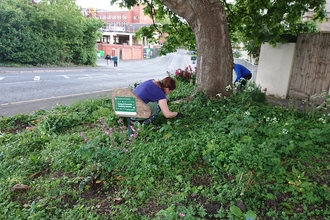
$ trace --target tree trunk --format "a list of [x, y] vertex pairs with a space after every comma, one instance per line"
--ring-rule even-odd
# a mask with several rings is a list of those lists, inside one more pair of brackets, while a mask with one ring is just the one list
[[229, 96], [232, 91], [226, 91], [226, 87], [232, 84], [233, 78], [232, 76], [233, 72], [233, 59], [228, 27], [224, 7], [220, 0], [160, 0], [161, 2], [175, 13], [185, 19], [188, 23], [195, 35], [198, 55], [197, 64], [197, 74], [196, 83], [200, 85], [200, 89], [206, 92], [208, 96], [213, 97], [220, 93], [224, 96]]

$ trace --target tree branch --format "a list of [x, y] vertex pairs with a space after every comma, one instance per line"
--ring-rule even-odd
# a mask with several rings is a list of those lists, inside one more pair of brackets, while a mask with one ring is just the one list
[[230, 5], [231, 4], [228, 4], [226, 0], [223, 0], [223, 2], [228, 11], [234, 16], [235, 16], [234, 12], [231, 10]]
[[155, 13], [155, 8], [152, 0], [151, 2], [145, 1], [150, 9], [149, 13], [152, 19], [153, 23], [153, 24], [155, 28], [158, 32], [158, 33], [163, 34], [161, 30], [157, 27], [155, 20], [155, 15], [154, 11]]

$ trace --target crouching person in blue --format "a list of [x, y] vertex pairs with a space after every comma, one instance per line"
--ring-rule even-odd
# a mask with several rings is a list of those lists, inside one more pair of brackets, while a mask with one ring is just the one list
[[148, 104], [152, 111], [152, 116], [147, 119], [131, 118], [132, 122], [138, 121], [142, 122], [147, 125], [151, 123], [151, 122], [161, 111], [166, 118], [184, 117], [184, 115], [178, 112], [173, 112], [169, 110], [167, 95], [176, 88], [176, 81], [170, 77], [165, 78], [157, 81], [153, 79], [148, 80], [143, 82], [136, 87], [133, 91], [141, 100]]
[[239, 82], [238, 89], [244, 88], [247, 82], [247, 80], [250, 80], [252, 76], [252, 75], [251, 71], [242, 65], [233, 63], [233, 68], [235, 71], [237, 76], [235, 80], [235, 83]]

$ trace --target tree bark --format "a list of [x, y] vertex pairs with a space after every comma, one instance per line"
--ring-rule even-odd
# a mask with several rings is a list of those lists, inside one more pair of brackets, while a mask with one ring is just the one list
[[232, 76], [233, 72], [233, 57], [225, 11], [222, 3], [218, 0], [160, 0], [163, 4], [175, 13], [186, 20], [194, 33], [196, 38], [196, 43], [198, 55], [197, 64], [197, 71], [196, 82], [200, 87], [208, 96], [213, 97], [220, 93], [224, 96], [229, 96], [232, 91], [227, 91], [226, 87], [232, 84], [233, 78]]

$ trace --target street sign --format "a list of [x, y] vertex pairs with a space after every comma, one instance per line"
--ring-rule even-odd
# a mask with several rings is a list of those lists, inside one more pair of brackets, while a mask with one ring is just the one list
[[114, 102], [115, 112], [117, 114], [121, 114], [134, 116], [137, 114], [136, 111], [136, 102], [134, 97], [124, 96], [117, 96], [114, 98]]

